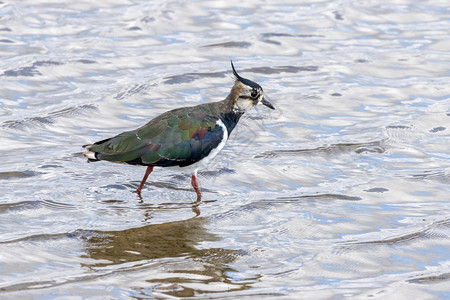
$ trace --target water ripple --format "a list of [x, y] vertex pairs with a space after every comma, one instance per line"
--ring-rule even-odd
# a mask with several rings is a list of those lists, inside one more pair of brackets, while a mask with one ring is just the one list
[[4, 121], [1, 126], [6, 128], [17, 129], [22, 130], [28, 127], [43, 126], [54, 124], [58, 118], [68, 118], [78, 116], [85, 113], [96, 109], [96, 105], [88, 104], [75, 107], [70, 107], [57, 110], [49, 113], [45, 116], [39, 116], [35, 117], [25, 118], [21, 120], [12, 120]]
[[312, 155], [329, 155], [331, 156], [344, 154], [350, 152], [354, 152], [359, 154], [364, 153], [385, 153], [385, 141], [374, 141], [376, 142], [360, 143], [344, 143], [336, 144], [325, 146], [318, 147], [313, 149], [305, 149], [283, 150], [276, 150], [264, 152], [253, 157], [256, 158], [272, 158], [282, 156], [289, 156]]
[[[442, 1], [309, 1], [246, 2], [110, 0], [100, 1], [22, 1], [0, 1], [0, 81], [0, 185], [0, 298], [64, 298], [68, 295], [81, 298], [226, 298], [356, 298], [373, 297], [448, 298], [449, 182], [449, 86], [448, 5]], [[204, 199], [197, 203], [188, 177], [162, 168], [147, 182], [141, 199], [133, 192], [143, 175], [140, 168], [107, 163], [87, 164], [80, 146], [141, 126], [157, 115], [174, 108], [224, 99], [233, 83], [230, 58], [242, 75], [259, 83], [277, 109], [271, 112], [262, 106], [244, 114], [222, 152], [198, 177]]]

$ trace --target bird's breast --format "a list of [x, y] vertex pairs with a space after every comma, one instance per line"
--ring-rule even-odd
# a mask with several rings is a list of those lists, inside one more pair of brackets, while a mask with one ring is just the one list
[[216, 126], [219, 126], [222, 130], [223, 133], [222, 138], [218, 145], [210, 151], [210, 153], [202, 159], [195, 163], [184, 167], [180, 167], [180, 169], [186, 172], [192, 173], [196, 174], [197, 170], [206, 166], [209, 162], [215, 158], [224, 147], [229, 136], [227, 127], [221, 119], [216, 120]]

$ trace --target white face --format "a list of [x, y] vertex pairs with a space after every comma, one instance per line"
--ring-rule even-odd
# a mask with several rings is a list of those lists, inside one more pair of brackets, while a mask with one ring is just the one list
[[252, 108], [258, 104], [263, 98], [263, 93], [262, 89], [258, 88], [252, 88], [244, 85], [242, 91], [239, 96], [236, 102], [236, 108], [240, 111], [245, 111], [248, 109]]
[[236, 104], [238, 110], [242, 111], [246, 111], [246, 110], [251, 108], [255, 106], [253, 102], [249, 99], [239, 99]]

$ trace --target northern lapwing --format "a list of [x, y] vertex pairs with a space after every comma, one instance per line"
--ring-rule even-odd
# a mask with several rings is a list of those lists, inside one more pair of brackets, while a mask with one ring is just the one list
[[232, 131], [245, 111], [260, 103], [272, 109], [276, 108], [265, 98], [262, 87], [257, 83], [242, 77], [237, 73], [231, 61], [233, 73], [235, 77], [235, 82], [228, 96], [221, 101], [174, 109], [164, 113], [156, 117], [143, 126], [135, 130], [124, 132], [114, 137], [83, 146], [89, 151], [82, 153], [90, 161], [107, 161], [134, 165], [147, 166], [145, 174], [136, 192], [140, 197], [142, 188], [154, 167], [176, 167], [192, 172], [191, 183], [197, 195], [197, 200], [202, 199], [196, 177], [198, 169], [204, 166], [216, 156], [224, 146]]

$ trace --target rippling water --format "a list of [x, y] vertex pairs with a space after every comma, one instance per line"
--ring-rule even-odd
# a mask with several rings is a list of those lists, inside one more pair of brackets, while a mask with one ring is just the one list
[[[100, 1], [12, 1], [0, 1], [0, 227], [0, 298], [54, 298], [78, 295], [85, 298], [205, 297], [210, 298], [254, 296], [273, 298], [385, 297], [450, 298], [449, 123], [450, 12], [447, 1], [252, 1]], [[223, 151], [209, 167], [198, 174], [204, 201], [197, 203], [188, 177], [165, 169], [155, 169], [145, 187], [142, 201], [133, 192], [143, 175], [145, 168], [105, 163], [88, 164], [81, 154], [81, 146], [137, 127], [168, 109], [224, 99], [233, 83], [229, 62], [232, 57], [239, 73], [260, 83], [277, 108], [274, 112], [261, 107], [245, 115]]]

